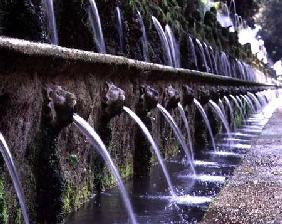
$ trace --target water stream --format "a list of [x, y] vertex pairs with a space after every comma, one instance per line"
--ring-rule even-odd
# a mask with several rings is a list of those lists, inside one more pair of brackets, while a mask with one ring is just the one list
[[[227, 179], [232, 175], [235, 168], [251, 147], [251, 142], [259, 135], [274, 111], [275, 103], [270, 103], [259, 113], [250, 115], [245, 126], [232, 133], [232, 139], [224, 133], [218, 135], [218, 151], [207, 151], [195, 150], [197, 176], [191, 177], [191, 167], [182, 161], [182, 156], [163, 161], [165, 164], [169, 173], [173, 187], [177, 193], [177, 197], [167, 196], [167, 181], [163, 176], [163, 170], [161, 164], [153, 166], [148, 176], [130, 180], [126, 182], [126, 186], [129, 191], [133, 192], [131, 199], [134, 205], [138, 222], [143, 224], [150, 223], [199, 223], [207, 210], [209, 205], [219, 192], [224, 185]], [[96, 197], [77, 212], [72, 214], [67, 218], [66, 223], [70, 224], [89, 223], [96, 223], [103, 224], [114, 223], [121, 224], [126, 223], [127, 216], [124, 212], [124, 208], [117, 205], [120, 203], [119, 190], [115, 188], [102, 193], [100, 197]], [[124, 110], [135, 120], [146, 136], [148, 140], [152, 143], [152, 147], [157, 147], [147, 128], [134, 112], [124, 106]], [[231, 149], [227, 143], [230, 140], [235, 141]]]
[[173, 61], [172, 57], [168, 40], [166, 35], [160, 23], [157, 19], [156, 17], [152, 16], [152, 20], [155, 28], [159, 36], [161, 42], [162, 48], [164, 55], [164, 59], [165, 65], [167, 65], [173, 67]]
[[172, 30], [170, 26], [168, 25], [166, 25], [165, 28], [165, 34], [168, 41], [169, 46], [171, 54], [173, 65], [176, 68], [180, 68], [180, 51], [179, 46], [174, 35]]
[[232, 127], [234, 127], [234, 112], [233, 114], [234, 110], [231, 103], [226, 95], [225, 97], [224, 95], [224, 99], [228, 107], [229, 112], [230, 116], [230, 122]]
[[192, 160], [194, 161], [194, 154], [192, 138], [191, 133], [190, 126], [184, 109], [182, 105], [180, 104], [182, 103], [178, 103], [178, 108], [184, 124], [187, 134], [188, 139], [188, 143], [190, 148]]
[[239, 111], [241, 117], [244, 118], [243, 111], [236, 98], [232, 95], [230, 95], [230, 97]]
[[125, 206], [127, 210], [132, 224], [137, 224], [137, 223], [129, 197], [118, 170], [113, 161], [106, 147], [103, 142], [99, 136], [91, 126], [82, 118], [78, 115], [74, 113], [73, 120], [74, 118], [74, 123], [81, 132], [83, 133], [90, 143], [97, 151], [102, 157], [105, 161], [112, 174], [115, 178], [122, 197]]
[[97, 49], [98, 53], [106, 53], [106, 49], [105, 44], [104, 37], [102, 29], [101, 22], [97, 6], [95, 0], [89, 0], [90, 4], [90, 8], [88, 10], [89, 21], [92, 29], [94, 41]]
[[142, 36], [141, 40], [142, 44], [142, 51], [144, 59], [144, 61], [148, 62], [150, 61], [149, 58], [148, 41], [147, 35], [144, 23], [143, 18], [140, 12], [141, 11], [137, 11], [137, 15], [138, 19], [142, 32]]
[[209, 133], [211, 140], [213, 149], [216, 150], [215, 142], [213, 134], [209, 120], [206, 114], [204, 109], [198, 100], [194, 99], [194, 103], [201, 114], [203, 118]]
[[123, 27], [122, 16], [121, 11], [119, 7], [116, 7], [115, 9], [116, 23], [116, 27], [118, 35], [118, 42], [119, 48], [121, 51], [122, 53], [124, 50], [124, 34]]
[[163, 173], [166, 179], [170, 192], [170, 194], [174, 197], [176, 197], [169, 173], [168, 172], [167, 168], [164, 162], [159, 149], [153, 138], [145, 124], [141, 121], [141, 120], [133, 111], [126, 107], [124, 107], [123, 110], [136, 122], [143, 132], [145, 136], [150, 143], [154, 152], [157, 157], [159, 163], [163, 171]]
[[22, 187], [21, 184], [18, 173], [16, 169], [16, 167], [12, 158], [12, 155], [5, 140], [3, 135], [0, 132], [0, 151], [7, 167], [9, 173], [11, 177], [19, 202], [23, 216], [25, 224], [29, 224], [30, 222], [29, 223], [28, 213]]
[[219, 106], [224, 115], [227, 116], [223, 102], [220, 98], [219, 100]]
[[231, 139], [231, 131], [227, 120], [224, 114], [221, 110], [220, 108], [214, 101], [210, 100], [209, 102], [216, 115], [217, 115], [222, 122], [226, 130], [228, 137], [229, 135]]
[[196, 39], [196, 41], [200, 55], [202, 66], [204, 66], [205, 73], [206, 72], [210, 72], [210, 69], [207, 63], [207, 59], [206, 58], [204, 49], [202, 44], [200, 40], [198, 39]]
[[58, 45], [58, 37], [56, 21], [54, 11], [53, 0], [45, 0], [46, 14], [47, 14], [48, 22], [49, 33], [51, 41], [52, 44], [57, 45]]
[[246, 112], [244, 108], [244, 104], [242, 100], [239, 96], [236, 96], [236, 98], [242, 110], [243, 114], [243, 118], [245, 121], [246, 115], [247, 117]]
[[244, 95], [242, 95], [240, 96], [244, 99], [248, 106], [250, 108], [252, 113], [255, 113], [255, 109], [253, 103], [252, 105], [252, 101], [248, 100], [250, 99]]
[[192, 60], [195, 67], [194, 69], [198, 69], [198, 66], [196, 53], [195, 46], [192, 38], [189, 34], [187, 37], [188, 53], [190, 55], [191, 59]]
[[185, 138], [184, 137], [172, 116], [170, 114], [164, 107], [159, 104], [158, 103], [157, 107], [163, 115], [168, 123], [169, 123], [174, 133], [177, 138], [179, 143], [184, 151], [184, 152], [189, 163], [192, 171], [192, 174], [195, 175], [195, 170], [193, 158], [194, 157], [193, 154], [192, 149], [189, 150], [185, 142]]
[[252, 99], [256, 106], [256, 108], [259, 112], [262, 108], [262, 107], [260, 103], [256, 97], [253, 93], [247, 92], [249, 93], [247, 93], [250, 98]]

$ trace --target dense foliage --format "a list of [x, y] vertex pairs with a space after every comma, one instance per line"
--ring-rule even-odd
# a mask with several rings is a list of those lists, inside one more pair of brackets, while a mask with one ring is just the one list
[[261, 24], [262, 28], [262, 30], [261, 35], [265, 42], [265, 45], [269, 54], [272, 59], [272, 60], [277, 61], [281, 59], [282, 57], [282, 28], [281, 30], [282, 24], [282, 1], [280, 0], [265, 0], [263, 7], [262, 13], [259, 19], [259, 23]]

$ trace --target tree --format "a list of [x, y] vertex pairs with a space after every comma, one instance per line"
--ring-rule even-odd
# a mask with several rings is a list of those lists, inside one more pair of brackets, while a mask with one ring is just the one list
[[269, 55], [273, 61], [277, 61], [281, 59], [282, 57], [282, 28], [281, 30], [282, 24], [282, 1], [280, 0], [265, 0], [262, 6], [262, 8], [260, 16], [258, 20], [258, 23], [262, 26], [262, 30], [260, 34], [265, 42], [265, 44], [267, 51]]

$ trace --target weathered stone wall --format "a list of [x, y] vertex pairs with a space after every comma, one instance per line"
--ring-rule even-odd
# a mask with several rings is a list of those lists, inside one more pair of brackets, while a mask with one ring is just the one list
[[[108, 188], [115, 183], [104, 167], [98, 165], [100, 159], [79, 131], [72, 125], [64, 129], [54, 141], [53, 149], [49, 151], [45, 144], [53, 141], [50, 136], [43, 119], [46, 115], [45, 88], [49, 85], [58, 85], [75, 95], [77, 99], [76, 111], [98, 131], [106, 124], [101, 122], [103, 93], [106, 81], [111, 81], [126, 92], [126, 105], [136, 111], [140, 95], [140, 86], [144, 84], [149, 85], [157, 90], [160, 96], [159, 102], [163, 104], [165, 88], [170, 84], [179, 91], [181, 98], [183, 93], [182, 89], [184, 84], [194, 89], [196, 97], [201, 86], [207, 89], [214, 87], [226, 87], [230, 89], [240, 86], [269, 88], [270, 86], [238, 80], [227, 77], [222, 77], [181, 69], [177, 70], [159, 65], [148, 64], [119, 57], [100, 55], [79, 51], [3, 38], [0, 38], [0, 130], [6, 138], [16, 164], [28, 203], [31, 219], [36, 223], [54, 223], [66, 214], [88, 200], [97, 188]], [[100, 137], [109, 139], [108, 147], [124, 178], [131, 177], [134, 173], [134, 162], [144, 159], [135, 152], [137, 141], [136, 137], [137, 127], [127, 114], [123, 113], [110, 121], [109, 125], [111, 132], [106, 136]], [[178, 151], [178, 145], [174, 136], [162, 117], [155, 109], [148, 117], [152, 124], [152, 133], [163, 153], [167, 157], [175, 155]], [[1, 167], [4, 183], [4, 198], [10, 220], [17, 220], [20, 213], [17, 208], [16, 197], [3, 161]], [[37, 200], [45, 201], [42, 197], [42, 186], [53, 193], [49, 196], [56, 200], [56, 205], [61, 205], [54, 213], [42, 212], [42, 207]], [[188, 110], [193, 136], [199, 136], [195, 131], [201, 121], [195, 119], [195, 109], [192, 105]], [[183, 128], [176, 108], [172, 113], [176, 118], [179, 125]], [[202, 136], [207, 136], [203, 128], [201, 132]], [[196, 146], [202, 142], [194, 141]], [[144, 149], [148, 156], [148, 149]], [[46, 208], [52, 210], [53, 206]], [[46, 172], [46, 167], [51, 167]], [[55, 203], [51, 199], [50, 204]], [[57, 217], [49, 217], [53, 215]]]

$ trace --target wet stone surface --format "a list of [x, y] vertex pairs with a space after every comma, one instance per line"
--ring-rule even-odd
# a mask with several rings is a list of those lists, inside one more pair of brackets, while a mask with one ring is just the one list
[[264, 129], [261, 135], [254, 143], [250, 151], [243, 160], [243, 164], [235, 170], [234, 175], [223, 189], [219, 195], [210, 206], [202, 222], [207, 224], [216, 223], [264, 223], [282, 223], [282, 144], [282, 107], [280, 107], [273, 115]]

